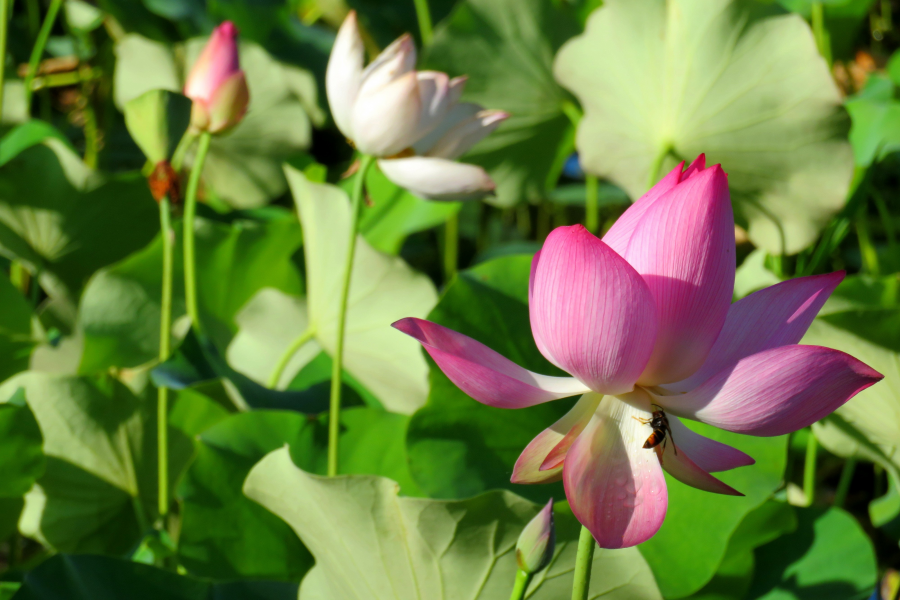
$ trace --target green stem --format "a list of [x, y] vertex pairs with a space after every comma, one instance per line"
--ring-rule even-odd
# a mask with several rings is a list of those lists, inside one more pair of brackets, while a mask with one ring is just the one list
[[186, 308], [191, 320], [195, 333], [199, 333], [201, 329], [199, 316], [196, 286], [195, 238], [194, 223], [196, 212], [197, 194], [204, 163], [210, 146], [211, 136], [210, 132], [204, 132], [200, 135], [197, 153], [191, 171], [188, 183], [184, 209], [184, 223], [183, 227], [184, 251], [185, 298]]
[[517, 569], [514, 586], [509, 600], [523, 600], [529, 584], [533, 576], [520, 569]]
[[839, 508], [844, 506], [850, 485], [852, 481], [856, 465], [856, 459], [851, 457], [847, 459], [843, 466], [841, 474], [835, 494], [833, 504]]
[[653, 163], [651, 165], [647, 187], [649, 189], [653, 187], [658, 181], [664, 160], [672, 150], [671, 144], [666, 144], [654, 159]]
[[2, 120], [2, 115], [3, 97], [5, 77], [6, 52], [7, 48], [7, 37], [9, 20], [11, 9], [12, 0], [0, 0], [0, 120]]
[[582, 526], [578, 544], [572, 593], [572, 600], [587, 600], [589, 591], [593, 555], [596, 544], [591, 532], [586, 527]]
[[197, 138], [197, 133], [189, 128], [184, 134], [174, 152], [171, 162], [171, 166], [176, 172], [180, 171], [187, 152], [196, 140]]
[[16, 259], [12, 259], [10, 267], [10, 280], [14, 287], [16, 287], [23, 296], [27, 296], [28, 280], [28, 272], [22, 262]]
[[814, 36], [818, 50], [830, 68], [832, 64], [831, 48], [830, 43], [830, 35], [825, 24], [823, 2], [813, 2], [811, 8], [811, 19]]
[[38, 267], [32, 275], [29, 288], [32, 307], [36, 310], [40, 299], [40, 285], [39, 280], [41, 272]]
[[84, 125], [85, 147], [84, 162], [90, 169], [96, 169], [98, 160], [99, 148], [99, 133], [97, 123], [96, 114], [91, 103], [90, 86], [89, 82], [82, 85], [82, 92], [85, 104], [84, 107]]
[[347, 245], [341, 293], [338, 309], [337, 335], [332, 365], [330, 399], [328, 453], [327, 472], [328, 476], [335, 476], [338, 471], [338, 444], [344, 339], [347, 309], [359, 223], [366, 174], [375, 157], [368, 155], [361, 155], [360, 166], [355, 179], [351, 199], [351, 219]]
[[807, 443], [804, 467], [803, 488], [805, 498], [808, 506], [813, 504], [815, 495], [816, 473], [817, 449], [817, 440], [811, 428], [808, 433]]
[[[174, 235], [171, 224], [170, 203], [168, 197], [163, 197], [159, 202], [162, 251], [162, 283], [160, 329], [159, 362], [163, 363], [169, 358], [171, 346], [172, 301], [173, 289]], [[158, 388], [158, 508], [160, 517], [165, 518], [168, 513], [169, 500], [168, 493], [168, 432], [167, 428], [168, 410], [168, 388], [163, 386]]]
[[897, 236], [893, 221], [893, 218], [881, 193], [873, 189], [872, 192], [872, 197], [880, 218], [884, 227], [891, 256], [897, 256], [900, 251], [897, 247]]
[[586, 187], [585, 206], [586, 212], [585, 225], [586, 229], [592, 233], [596, 233], [599, 225], [599, 182], [596, 176], [586, 174], [585, 181]]
[[862, 258], [866, 271], [873, 276], [878, 276], [880, 273], [880, 268], [877, 251], [873, 244], [868, 227], [868, 217], [865, 205], [862, 205], [855, 223], [858, 241]]
[[62, 4], [62, 0], [51, 0], [51, 3], [37, 38], [30, 57], [27, 73], [24, 82], [26, 98], [26, 110], [30, 113], [31, 101], [33, 93], [32, 82], [36, 74], [44, 51], [57, 16]]
[[459, 242], [458, 221], [458, 214], [454, 214], [449, 217], [445, 223], [444, 234], [444, 251], [443, 255], [445, 282], [448, 283], [457, 272], [458, 262], [458, 246]]
[[433, 37], [433, 29], [432, 20], [428, 4], [428, 0], [414, 0], [422, 42], [425, 47], [431, 44]]
[[282, 355], [272, 372], [268, 381], [268, 388], [275, 389], [292, 357], [295, 355], [298, 350], [313, 338], [315, 334], [314, 330], [311, 328], [305, 331], [292, 342]]

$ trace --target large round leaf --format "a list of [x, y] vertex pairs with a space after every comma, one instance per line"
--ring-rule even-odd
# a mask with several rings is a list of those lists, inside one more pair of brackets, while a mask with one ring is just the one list
[[797, 509], [798, 527], [794, 533], [782, 537], [756, 550], [756, 573], [747, 598], [771, 600], [852, 600], [868, 598], [877, 580], [877, 570], [874, 550], [864, 531], [852, 516], [837, 507], [828, 509], [814, 508]]
[[16, 499], [28, 492], [35, 480], [43, 473], [45, 465], [42, 447], [42, 435], [34, 416], [24, 399], [24, 394], [20, 389], [14, 396], [4, 403], [0, 404], [0, 469], [3, 473], [3, 477], [0, 481], [0, 500]]
[[433, 44], [428, 49], [424, 63], [427, 68], [447, 72], [452, 76], [469, 75], [462, 100], [479, 103], [486, 108], [507, 110], [511, 117], [469, 153], [467, 159], [486, 168], [497, 183], [496, 197], [487, 201], [509, 207], [522, 201], [541, 201], [555, 185], [565, 159], [572, 149], [570, 124], [561, 108], [568, 95], [554, 81], [552, 70], [553, 57], [562, 44], [578, 31], [577, 21], [566, 3], [541, 0], [464, 0], [437, 30]]
[[215, 584], [147, 565], [112, 557], [56, 555], [26, 574], [22, 586], [14, 598], [21, 600], [118, 600], [124, 598], [131, 600], [266, 600], [295, 600], [297, 584], [258, 581]]
[[7, 256], [20, 259], [40, 273], [42, 286], [52, 295], [75, 300], [89, 276], [98, 269], [118, 260], [146, 244], [157, 228], [157, 210], [145, 181], [139, 176], [127, 176], [105, 182], [86, 167], [71, 149], [54, 137], [47, 137], [40, 143], [23, 150], [0, 169], [0, 249]]
[[[285, 210], [272, 207], [256, 218], [237, 217], [229, 224], [198, 217], [196, 224], [198, 295], [201, 316], [208, 333], [222, 347], [227, 346], [237, 329], [235, 317], [242, 306], [262, 288], [272, 288], [298, 294], [303, 288], [301, 276], [291, 258], [301, 243], [302, 232], [294, 216]], [[133, 368], [155, 360], [158, 356], [162, 266], [162, 241], [158, 236], [151, 244], [114, 265], [100, 271], [88, 282], [81, 301], [77, 324], [84, 337], [84, 350], [79, 369], [84, 374], [101, 372], [112, 366]], [[183, 295], [183, 263], [180, 223], [176, 226], [173, 278], [173, 318], [178, 339], [184, 334], [184, 327], [179, 327], [178, 319], [185, 314]]]
[[[389, 479], [366, 476], [323, 478], [310, 475], [294, 465], [287, 447], [269, 454], [253, 468], [245, 484], [246, 494], [285, 520], [309, 548], [316, 559], [316, 566], [301, 584], [300, 600], [365, 598], [373, 600], [408, 600], [441, 597], [463, 600], [507, 599], [516, 571], [515, 544], [521, 530], [540, 507], [507, 492], [495, 492], [464, 501], [443, 501], [397, 497], [398, 485]], [[660, 599], [651, 572], [634, 548], [624, 550], [595, 552], [591, 577], [592, 598]], [[557, 516], [557, 542], [553, 561], [532, 581], [529, 598], [553, 600], [569, 595], [579, 527], [569, 511], [559, 510]]]
[[[312, 557], [284, 522], [242, 494], [242, 485], [251, 468], [268, 453], [286, 445], [290, 446], [294, 462], [311, 471], [324, 474], [326, 470], [327, 424], [324, 419], [312, 420], [297, 412], [259, 410], [231, 416], [202, 433], [197, 456], [187, 472], [178, 494], [183, 498], [183, 516], [179, 546], [181, 562], [195, 575], [219, 579], [247, 578], [298, 581], [312, 565]], [[340, 474], [377, 474], [401, 481], [404, 495], [418, 493], [408, 473], [403, 436], [408, 418], [376, 409], [353, 408], [342, 411], [339, 462]]]
[[[95, 379], [60, 376], [43, 373], [27, 372], [6, 382], [0, 389], [0, 398], [9, 398], [18, 388], [24, 388], [27, 401], [37, 420], [44, 442], [46, 470], [26, 496], [19, 527], [24, 534], [60, 551], [122, 554], [139, 540], [143, 529], [156, 518], [157, 494], [156, 402], [138, 399], [121, 383], [108, 377]], [[173, 485], [192, 453], [191, 441], [170, 426], [170, 477]]]
[[585, 170], [610, 178], [636, 198], [680, 159], [690, 160], [704, 151], [711, 162], [721, 162], [727, 173], [739, 220], [747, 225], [752, 241], [772, 253], [795, 253], [812, 243], [828, 220], [843, 205], [853, 171], [853, 158], [846, 138], [848, 123], [837, 88], [805, 22], [799, 16], [779, 14], [772, 8], [747, 0], [609, 0], [589, 18], [585, 34], [568, 43], [558, 54], [554, 72], [561, 83], [577, 95], [585, 111], [576, 141]]

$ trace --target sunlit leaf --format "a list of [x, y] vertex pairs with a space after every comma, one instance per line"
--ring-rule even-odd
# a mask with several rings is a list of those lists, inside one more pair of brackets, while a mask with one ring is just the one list
[[847, 122], [838, 90], [817, 50], [808, 25], [797, 15], [784, 15], [759, 3], [736, 0], [609, 0], [588, 19], [586, 33], [566, 45], [556, 58], [555, 73], [560, 82], [577, 95], [585, 112], [576, 141], [585, 170], [612, 179], [636, 198], [679, 160], [690, 160], [705, 151], [709, 163], [721, 162], [729, 177], [729, 185], [739, 221], [747, 227], [752, 242], [774, 254], [795, 253], [811, 244], [832, 215], [842, 207], [854, 171], [851, 150], [846, 140]]
[[[300, 599], [326, 598], [337, 600], [364, 597], [374, 600], [430, 598], [437, 594], [450, 599], [507, 599], [516, 570], [515, 544], [522, 527], [536, 514], [539, 507], [508, 492], [495, 492], [467, 500], [450, 502], [397, 497], [398, 485], [389, 479], [361, 476], [328, 479], [310, 475], [295, 466], [286, 447], [269, 454], [251, 470], [244, 488], [247, 495], [285, 520], [306, 544], [316, 559], [316, 565], [301, 585]], [[616, 551], [596, 551], [591, 576], [591, 597], [640, 599], [660, 598], [651, 573], [634, 548]], [[557, 543], [553, 562], [531, 582], [530, 599], [555, 599], [569, 595], [579, 527], [569, 511], [560, 510], [557, 516]]]
[[[180, 490], [184, 508], [179, 550], [180, 560], [192, 574], [220, 579], [251, 578], [298, 580], [313, 564], [308, 552], [284, 522], [242, 494], [242, 485], [251, 468], [268, 453], [285, 445], [290, 446], [294, 461], [311, 471], [324, 474], [326, 470], [327, 423], [324, 419], [312, 420], [297, 412], [260, 410], [231, 416], [202, 433], [197, 457], [187, 472]], [[417, 490], [408, 473], [404, 440], [407, 417], [369, 408], [353, 408], [342, 411], [339, 462], [340, 474], [375, 474], [390, 477], [401, 482], [404, 495], [416, 494]]]
[[[242, 312], [242, 318], [249, 326], [238, 335], [229, 351], [229, 360], [236, 369], [263, 383], [267, 382], [278, 359], [293, 341], [307, 330], [314, 336], [290, 364], [277, 384], [283, 387], [292, 380], [302, 366], [318, 354], [317, 346], [331, 353], [334, 349], [350, 217], [350, 204], [345, 193], [337, 187], [309, 182], [302, 172], [287, 166], [286, 171], [303, 225], [308, 297], [304, 300], [286, 298], [268, 292], [257, 296]], [[437, 301], [434, 285], [424, 276], [413, 272], [402, 259], [379, 253], [359, 236], [357, 242], [350, 290], [344, 346], [344, 369], [375, 395], [388, 410], [408, 414], [423, 404], [427, 391], [427, 367], [418, 343], [391, 328], [391, 323], [406, 316], [424, 317]], [[249, 357], [259, 351], [266, 347], [265, 361]]]

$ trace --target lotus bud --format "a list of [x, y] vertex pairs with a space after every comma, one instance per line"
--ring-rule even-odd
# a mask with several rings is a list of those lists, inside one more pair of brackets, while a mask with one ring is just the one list
[[518, 567], [522, 571], [531, 575], [538, 573], [548, 565], [554, 552], [555, 544], [555, 532], [553, 516], [553, 502], [551, 498], [543, 509], [525, 526], [518, 539], [516, 547], [516, 555]]
[[238, 30], [232, 22], [226, 21], [214, 30], [207, 44], [193, 67], [185, 85], [184, 94], [193, 101], [191, 116], [191, 127], [198, 131], [207, 131], [211, 133], [221, 133], [237, 125], [241, 120], [246, 112], [249, 101], [249, 92], [244, 73], [240, 68], [237, 43]]

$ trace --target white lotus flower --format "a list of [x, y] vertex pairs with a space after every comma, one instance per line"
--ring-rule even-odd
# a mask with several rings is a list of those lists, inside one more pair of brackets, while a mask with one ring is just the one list
[[384, 174], [395, 183], [424, 198], [440, 200], [458, 200], [475, 198], [494, 191], [495, 183], [481, 167], [454, 161], [495, 129], [509, 114], [498, 110], [484, 110], [480, 105], [458, 102], [466, 81], [465, 77], [449, 78], [445, 73], [415, 70], [416, 51], [411, 37], [406, 33], [390, 45], [369, 65], [363, 69], [364, 47], [358, 29], [355, 11], [351, 11], [342, 25], [335, 41], [326, 71], [326, 91], [336, 126], [360, 152], [378, 157], [378, 164]]

